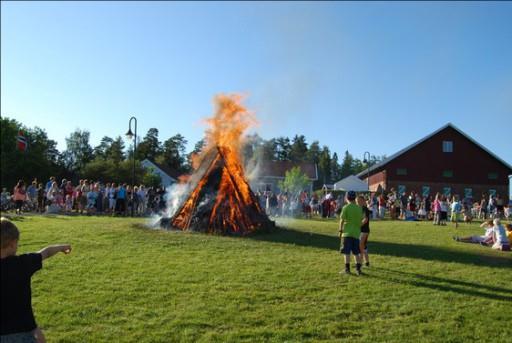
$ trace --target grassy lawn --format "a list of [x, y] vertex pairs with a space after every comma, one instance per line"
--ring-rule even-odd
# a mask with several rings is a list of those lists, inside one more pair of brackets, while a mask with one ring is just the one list
[[365, 276], [338, 275], [342, 267], [336, 220], [293, 220], [278, 222], [281, 228], [278, 232], [249, 238], [233, 238], [160, 231], [141, 228], [142, 219], [60, 216], [56, 217], [24, 217], [15, 221], [21, 231], [20, 253], [33, 251], [54, 243], [72, 243], [73, 253], [67, 256], [60, 254], [46, 261], [43, 270], [34, 275], [32, 287], [36, 319], [45, 332], [49, 342], [154, 342], [199, 341], [203, 342], [254, 341], [322, 341], [469, 342], [510, 342], [512, 335], [512, 254], [494, 251], [478, 245], [458, 243], [450, 239], [454, 235], [481, 234], [478, 224], [442, 227], [420, 222], [372, 222], [369, 248], [373, 266], [364, 270]]

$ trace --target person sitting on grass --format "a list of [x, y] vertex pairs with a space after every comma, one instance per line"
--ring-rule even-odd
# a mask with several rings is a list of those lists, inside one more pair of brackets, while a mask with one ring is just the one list
[[350, 252], [354, 255], [356, 262], [356, 271], [358, 275], [362, 275], [361, 268], [361, 262], [359, 240], [363, 216], [362, 208], [355, 203], [356, 197], [356, 193], [353, 191], [348, 191], [347, 196], [348, 203], [342, 208], [341, 217], [339, 228], [340, 238], [343, 238], [341, 252], [344, 256], [345, 269], [344, 274], [350, 274]]
[[501, 222], [499, 218], [495, 218], [493, 222], [494, 224], [493, 231], [494, 239], [494, 243], [492, 246], [493, 249], [504, 251], [510, 251], [510, 243], [507, 237], [506, 231]]
[[510, 243], [511, 241], [512, 243], [512, 224], [507, 224], [506, 227], [507, 233], [507, 237]]
[[491, 220], [487, 220], [480, 225], [480, 227], [485, 228], [485, 234], [481, 236], [476, 236], [478, 235], [464, 237], [454, 236], [453, 238], [455, 241], [467, 243], [474, 243], [484, 245], [488, 245], [493, 244], [493, 221]]
[[1, 287], [1, 301], [0, 342], [46, 342], [41, 329], [36, 325], [31, 302], [31, 278], [34, 273], [42, 268], [42, 261], [54, 255], [59, 252], [70, 253], [72, 247], [68, 244], [48, 246], [35, 253], [16, 255], [18, 246], [19, 236], [19, 230], [12, 222], [7, 219], [2, 217], [0, 220], [0, 243]]

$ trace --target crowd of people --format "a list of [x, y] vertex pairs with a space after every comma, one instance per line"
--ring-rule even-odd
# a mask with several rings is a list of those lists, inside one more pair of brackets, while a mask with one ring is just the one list
[[[161, 213], [166, 208], [166, 188], [146, 187], [142, 185], [132, 186], [125, 183], [104, 183], [99, 181], [81, 180], [76, 185], [69, 180], [64, 179], [59, 182], [53, 176], [44, 184], [35, 179], [27, 186], [21, 179], [11, 193], [4, 187], [0, 195], [2, 212], [14, 209], [17, 213], [27, 212], [48, 213], [60, 213], [130, 215], [133, 207], [134, 215], [143, 216]], [[478, 202], [469, 197], [448, 196], [438, 193], [433, 196], [422, 196], [414, 191], [400, 194], [392, 188], [388, 193], [366, 195], [365, 203], [373, 220], [388, 218], [395, 220], [431, 220], [434, 225], [446, 225], [449, 219], [457, 226], [460, 221], [471, 223], [474, 218], [481, 220], [500, 218], [510, 219], [512, 215], [511, 208], [500, 195], [482, 195]], [[296, 195], [292, 195], [286, 192], [276, 193], [269, 191], [259, 191], [255, 193], [261, 207], [271, 217], [301, 217], [310, 218], [314, 216], [325, 218], [334, 218], [339, 216], [346, 201], [343, 194], [330, 192], [320, 194], [303, 191]]]
[[[445, 226], [449, 220], [457, 224], [462, 221], [471, 223], [473, 219], [483, 220], [497, 218], [512, 218], [511, 207], [505, 204], [503, 197], [499, 195], [482, 195], [478, 202], [469, 197], [460, 198], [458, 195], [448, 196], [438, 193], [433, 196], [422, 196], [418, 193], [413, 191], [408, 194], [404, 193], [400, 194], [393, 189], [388, 194], [372, 194], [365, 197], [365, 203], [373, 220], [388, 218], [396, 220], [430, 220], [436, 225]], [[291, 196], [285, 192], [277, 194], [269, 191], [255, 193], [261, 205], [269, 216], [280, 217], [286, 216], [311, 218], [312, 215], [320, 216], [324, 218], [330, 218], [338, 216], [345, 203], [345, 198], [341, 195], [336, 196], [332, 193], [326, 193], [319, 197], [316, 193], [301, 192], [298, 196]]]
[[2, 211], [15, 210], [16, 214], [24, 212], [49, 213], [56, 214], [60, 213], [95, 214], [126, 215], [131, 214], [132, 208], [135, 215], [143, 216], [161, 212], [166, 206], [166, 192], [164, 188], [145, 187], [144, 185], [131, 186], [125, 183], [106, 183], [84, 179], [75, 184], [63, 178], [60, 183], [56, 181], [55, 177], [51, 177], [44, 185], [36, 179], [26, 186], [24, 180], [19, 180], [13, 190], [12, 194], [4, 187], [0, 195]]

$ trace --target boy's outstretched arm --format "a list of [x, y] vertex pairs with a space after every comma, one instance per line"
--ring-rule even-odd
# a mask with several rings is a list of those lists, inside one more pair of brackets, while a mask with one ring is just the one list
[[71, 245], [67, 244], [62, 244], [64, 245], [54, 245], [46, 247], [39, 251], [38, 251], [42, 256], [43, 260], [48, 258], [51, 257], [59, 252], [64, 252], [62, 253], [69, 254], [71, 251]]

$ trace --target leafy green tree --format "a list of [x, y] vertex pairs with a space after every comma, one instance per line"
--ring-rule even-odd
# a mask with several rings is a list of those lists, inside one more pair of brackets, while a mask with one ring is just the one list
[[306, 154], [306, 161], [318, 164], [319, 162], [321, 151], [320, 145], [319, 141], [313, 141], [310, 146]]
[[156, 157], [162, 152], [162, 147], [158, 137], [159, 133], [158, 128], [150, 128], [147, 133], [143, 140], [137, 145], [136, 159], [141, 160], [148, 159], [152, 161], [156, 161]]
[[308, 187], [310, 181], [306, 174], [302, 173], [299, 167], [297, 166], [285, 172], [285, 179], [278, 182], [280, 189], [294, 195], [297, 195]]
[[160, 187], [162, 182], [161, 177], [157, 174], [153, 173], [152, 170], [146, 170], [146, 171], [143, 177], [142, 182], [146, 187]]
[[287, 137], [280, 137], [276, 139], [276, 150], [277, 156], [276, 156], [278, 160], [283, 161], [290, 160], [291, 146], [290, 139]]
[[194, 149], [187, 156], [187, 161], [186, 168], [185, 172], [188, 173], [192, 171], [194, 166], [193, 165], [193, 158], [198, 155], [202, 152], [206, 144], [204, 139], [200, 139], [194, 146]]
[[[98, 157], [85, 165], [83, 169], [82, 177], [92, 180], [106, 182], [126, 183], [131, 184], [132, 180], [133, 166], [133, 161], [128, 159], [117, 163], [111, 159], [103, 159]], [[147, 171], [142, 166], [139, 161], [135, 160], [135, 183], [140, 185]]]
[[331, 177], [333, 182], [340, 181], [338, 180], [342, 179], [341, 174], [341, 167], [338, 161], [338, 156], [336, 152], [334, 152], [331, 161]]
[[180, 134], [176, 134], [164, 142], [163, 147], [163, 151], [160, 159], [159, 157], [158, 162], [163, 164], [168, 167], [176, 171], [181, 172], [186, 171], [186, 153], [185, 153], [187, 141], [184, 136]]
[[305, 161], [307, 158], [308, 147], [307, 144], [306, 139], [304, 135], [295, 135], [293, 139], [292, 138], [292, 142], [290, 150], [290, 160], [296, 162]]
[[66, 142], [67, 148], [63, 153], [65, 162], [68, 169], [79, 174], [83, 171], [82, 170], [87, 163], [92, 160], [93, 156], [93, 150], [89, 143], [90, 131], [77, 129], [73, 132], [66, 138]]
[[106, 153], [106, 157], [107, 159], [111, 159], [116, 164], [118, 164], [124, 160], [125, 160], [125, 152], [124, 154], [125, 146], [124, 141], [122, 137], [118, 136], [111, 144], [109, 148], [107, 149]]
[[319, 157], [318, 167], [319, 171], [319, 181], [324, 183], [325, 184], [332, 182], [331, 167], [331, 160], [330, 151], [328, 147], [327, 146], [323, 146]]
[[102, 158], [106, 158], [107, 154], [107, 151], [111, 146], [114, 140], [110, 137], [106, 136], [104, 136], [101, 140], [99, 145], [94, 148], [93, 150], [93, 154], [94, 158], [98, 157]]
[[[64, 173], [64, 168], [60, 162], [61, 160], [59, 153], [56, 147], [56, 142], [48, 138], [46, 132], [40, 128], [29, 129], [17, 121], [6, 117], [0, 117], [0, 139], [1, 186], [11, 189], [20, 178], [28, 182], [35, 178], [41, 182], [45, 181], [50, 175], [59, 176]], [[27, 143], [27, 150], [23, 153], [17, 149], [17, 143], [16, 138], [20, 129], [23, 130]]]
[[254, 156], [256, 160], [277, 160], [277, 143], [276, 139], [272, 139], [268, 140], [264, 140], [261, 145], [257, 146], [254, 152]]
[[354, 164], [354, 159], [352, 155], [350, 154], [348, 150], [345, 153], [343, 161], [341, 167], [341, 173], [340, 178], [344, 178], [354, 173], [354, 168], [353, 170]]

